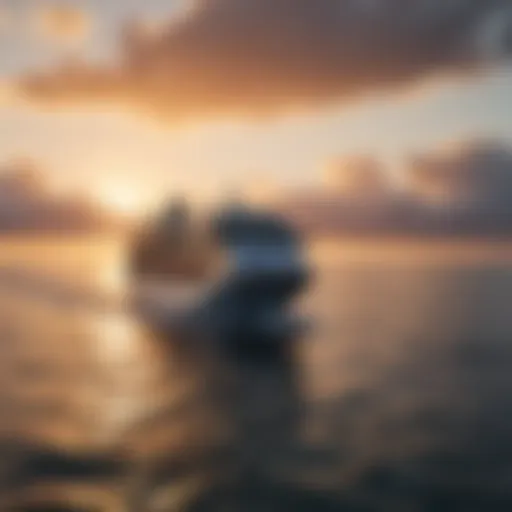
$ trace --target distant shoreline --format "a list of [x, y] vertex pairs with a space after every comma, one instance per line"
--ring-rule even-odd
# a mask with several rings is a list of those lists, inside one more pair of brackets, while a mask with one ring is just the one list
[[469, 234], [464, 233], [454, 234], [423, 234], [391, 233], [387, 234], [383, 233], [329, 233], [307, 234], [302, 235], [304, 240], [326, 240], [349, 241], [347, 242], [357, 241], [366, 242], [364, 241], [376, 242], [380, 241], [388, 243], [393, 242], [401, 243], [402, 242], [437, 242], [441, 243], [452, 242], [507, 242], [512, 243], [512, 233], [508, 234]]
[[[512, 234], [431, 234], [427, 235], [423, 234], [343, 233], [301, 233], [304, 243], [350, 243], [393, 244], [416, 244], [423, 245], [468, 244], [472, 245], [476, 243], [495, 244], [512, 244]], [[0, 241], [26, 241], [30, 240], [65, 241], [73, 240], [80, 241], [87, 241], [93, 239], [127, 241], [134, 235], [129, 231], [86, 231], [80, 232], [56, 230], [52, 231], [24, 231], [10, 231], [0, 232]]]
[[[346, 236], [332, 236], [322, 235], [303, 239], [304, 252], [317, 268], [341, 265], [362, 265], [370, 267], [379, 264], [389, 265], [391, 269], [397, 266], [406, 267], [424, 264], [428, 265], [467, 268], [483, 265], [488, 267], [494, 265], [510, 267], [512, 263], [512, 237], [468, 236], [449, 237], [391, 236]], [[64, 262], [77, 262], [78, 268], [73, 263], [72, 268], [90, 269], [102, 261], [110, 261], [109, 266], [123, 265], [130, 252], [130, 236], [125, 233], [38, 233], [0, 233], [1, 253], [0, 264], [18, 266], [24, 264], [32, 266], [34, 262], [39, 260], [44, 267], [55, 264], [60, 265]]]

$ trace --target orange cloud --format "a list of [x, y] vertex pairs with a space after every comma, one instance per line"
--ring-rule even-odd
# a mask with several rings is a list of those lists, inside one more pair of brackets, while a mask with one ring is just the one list
[[66, 4], [55, 4], [43, 4], [35, 11], [34, 20], [34, 25], [39, 34], [51, 40], [62, 42], [73, 42], [83, 40], [89, 33], [91, 26], [91, 20], [88, 14], [77, 7]]
[[[116, 66], [101, 68], [85, 65], [61, 68], [48, 73], [35, 73], [20, 80], [21, 90], [33, 101], [63, 103], [101, 101], [119, 104], [170, 122], [223, 115], [266, 116], [298, 108], [313, 107], [334, 102], [347, 102], [373, 91], [392, 91], [439, 75], [464, 74], [509, 56], [511, 52], [512, 16], [509, 0], [375, 0], [371, 1], [343, 0], [203, 0], [194, 2], [186, 12], [163, 28], [148, 30], [136, 25], [125, 30], [122, 40], [122, 58]], [[76, 32], [83, 22], [80, 15], [54, 12], [48, 19], [54, 32]], [[494, 28], [500, 15], [499, 30]]]
[[326, 170], [325, 177], [325, 186], [330, 189], [338, 193], [355, 194], [363, 194], [370, 195], [387, 193], [390, 183], [382, 164], [378, 159], [367, 155], [358, 155], [343, 159], [339, 159], [329, 164]]
[[23, 98], [21, 97], [21, 93], [17, 87], [13, 84], [7, 81], [0, 81], [0, 108], [6, 106], [10, 106], [14, 104], [21, 103], [23, 102]]

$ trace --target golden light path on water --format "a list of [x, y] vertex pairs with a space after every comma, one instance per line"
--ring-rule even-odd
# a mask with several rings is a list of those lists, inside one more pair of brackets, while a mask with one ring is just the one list
[[[20, 331], [19, 340], [12, 346], [13, 356], [26, 366], [28, 360], [41, 367], [56, 368], [61, 373], [70, 373], [71, 380], [59, 388], [44, 382], [52, 400], [60, 401], [60, 395], [66, 395], [79, 416], [85, 413], [86, 403], [91, 405], [93, 411], [89, 419], [94, 425], [77, 436], [99, 447], [114, 443], [128, 425], [148, 407], [148, 389], [150, 378], [158, 370], [155, 361], [147, 354], [150, 344], [140, 322], [132, 315], [127, 302], [128, 285], [125, 262], [127, 253], [125, 241], [91, 237], [74, 241], [54, 239], [4, 241], [0, 264], [3, 269], [13, 269], [23, 278], [4, 290], [6, 282], [0, 281], [0, 298], [7, 301], [4, 310], [13, 309], [17, 314], [8, 319], [1, 318], [0, 328], [5, 329], [6, 320], [12, 321], [14, 332]], [[35, 382], [16, 379], [12, 382], [14, 394], [19, 394], [34, 387]], [[42, 421], [34, 419], [33, 423], [41, 435], [45, 435]], [[55, 426], [54, 432], [46, 431], [53, 439], [60, 427]], [[73, 377], [72, 367], [76, 364], [78, 369]], [[24, 326], [21, 318], [26, 318]], [[26, 431], [26, 423], [21, 428]]]
[[110, 245], [97, 275], [97, 286], [104, 292], [113, 297], [118, 307], [102, 312], [94, 312], [89, 315], [85, 324], [90, 333], [92, 348], [98, 365], [106, 381], [113, 382], [112, 392], [105, 395], [104, 411], [103, 416], [104, 426], [100, 432], [105, 443], [113, 442], [127, 426], [131, 424], [151, 406], [150, 401], [151, 394], [148, 389], [157, 369], [154, 361], [148, 357], [148, 340], [141, 324], [131, 313], [128, 302], [129, 286], [126, 264], [127, 249], [124, 242], [118, 242]]
[[[147, 327], [133, 312], [128, 297], [130, 291], [126, 270], [127, 249], [125, 240], [92, 238], [75, 240], [49, 239], [7, 241], [0, 260], [2, 268], [16, 268], [18, 273], [29, 277], [23, 280], [23, 289], [15, 291], [20, 297], [20, 314], [29, 318], [39, 315], [38, 310], [44, 310], [47, 317], [39, 330], [36, 326], [22, 342], [27, 351], [32, 351], [35, 358], [34, 344], [46, 347], [45, 357], [38, 364], [69, 366], [72, 359], [79, 359], [89, 368], [84, 375], [77, 373], [69, 386], [60, 390], [72, 394], [74, 389], [84, 389], [96, 412], [89, 418], [96, 425], [81, 435], [84, 443], [89, 439], [100, 446], [105, 446], [123, 436], [121, 432], [160, 404], [162, 400], [171, 400], [175, 390], [170, 386], [159, 395], [153, 388], [156, 380], [166, 381], [164, 357], [157, 351], [162, 347], [148, 332]], [[74, 408], [82, 415], [79, 395], [77, 390]], [[55, 353], [50, 352], [50, 346], [46, 338], [58, 348]], [[60, 288], [72, 291], [60, 294]]]
[[92, 347], [100, 372], [106, 381], [115, 381], [117, 389], [113, 389], [111, 393], [107, 393], [104, 398], [103, 419], [105, 426], [101, 431], [101, 435], [108, 441], [112, 441], [118, 433], [118, 429], [127, 424], [137, 412], [138, 407], [136, 389], [143, 384], [143, 360], [140, 356], [139, 337], [136, 327], [127, 318], [108, 313], [90, 318], [87, 324], [91, 335]]

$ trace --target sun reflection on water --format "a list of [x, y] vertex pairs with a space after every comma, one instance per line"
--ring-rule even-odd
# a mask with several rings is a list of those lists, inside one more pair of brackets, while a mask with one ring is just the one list
[[127, 293], [128, 285], [128, 277], [126, 248], [122, 244], [118, 244], [110, 251], [99, 269], [99, 273], [97, 276], [98, 285], [107, 293], [120, 297]]

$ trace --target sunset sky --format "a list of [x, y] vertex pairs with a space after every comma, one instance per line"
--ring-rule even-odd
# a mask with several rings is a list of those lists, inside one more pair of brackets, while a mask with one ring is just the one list
[[56, 184], [77, 189], [90, 188], [101, 197], [123, 189], [119, 202], [147, 203], [165, 191], [188, 189], [199, 195], [274, 180], [284, 184], [298, 185], [319, 182], [329, 162], [360, 153], [373, 155], [397, 169], [410, 154], [425, 152], [463, 140], [483, 138], [512, 143], [512, 66], [507, 63], [512, 50], [512, 7], [507, 0], [124, 0], [0, 0], [0, 161], [21, 156], [34, 158]]

